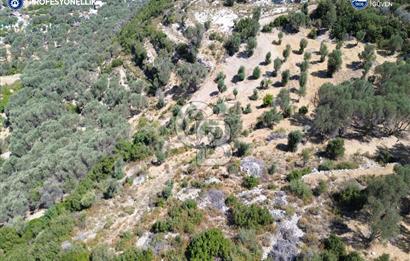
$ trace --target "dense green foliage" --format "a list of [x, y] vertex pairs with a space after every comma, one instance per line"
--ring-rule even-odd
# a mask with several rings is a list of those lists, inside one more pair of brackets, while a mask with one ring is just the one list
[[[345, 39], [346, 35], [352, 35], [362, 40], [378, 44], [379, 47], [384, 47], [391, 50], [393, 49], [398, 50], [402, 48], [403, 40], [409, 38], [410, 34], [410, 26], [403, 21], [391, 14], [384, 14], [377, 8], [368, 8], [358, 11], [351, 6], [350, 2], [341, 0], [334, 1], [326, 0], [321, 0], [318, 5], [311, 15], [311, 18], [315, 20], [323, 27], [330, 29], [331, 35], [340, 40]], [[363, 31], [367, 33], [363, 37]]]
[[211, 261], [216, 259], [225, 260], [230, 260], [231, 253], [232, 249], [232, 242], [228, 239], [226, 239], [221, 231], [217, 229], [210, 229], [199, 234], [193, 238], [187, 248], [186, 253], [188, 260], [197, 261]]
[[[144, 87], [144, 83], [130, 78], [129, 82], [130, 90], [123, 88], [115, 76], [106, 74], [98, 75], [95, 69], [109, 61], [119, 52], [119, 45], [112, 42], [119, 28], [117, 25], [129, 17], [136, 9], [140, 3], [136, 2], [129, 3], [110, 0], [94, 15], [87, 19], [80, 13], [87, 7], [78, 7], [55, 6], [42, 10], [54, 25], [52, 30], [37, 30], [35, 18], [24, 31], [8, 34], [6, 42], [20, 49], [20, 53], [14, 56], [38, 57], [29, 62], [22, 73], [22, 88], [10, 100], [5, 110], [8, 119], [6, 123], [12, 130], [9, 149], [12, 155], [2, 166], [0, 173], [1, 184], [0, 189], [0, 221], [5, 221], [15, 216], [40, 207], [48, 207], [65, 194], [71, 192], [90, 169], [103, 155], [113, 152], [117, 140], [128, 137], [128, 125], [126, 119], [138, 112], [132, 105], [138, 100]], [[47, 52], [40, 43], [49, 43]], [[81, 26], [76, 26], [77, 21]]]
[[336, 138], [328, 142], [328, 143], [326, 147], [326, 155], [332, 159], [336, 159], [344, 156], [345, 149], [344, 146], [344, 140], [340, 138]]
[[410, 64], [403, 62], [398, 64], [389, 63], [385, 63], [376, 68], [376, 80], [372, 85], [370, 82], [359, 80], [348, 81], [336, 86], [329, 84], [325, 84], [319, 89], [318, 96], [318, 104], [314, 121], [314, 127], [319, 133], [332, 136], [339, 134], [343, 134], [348, 127], [353, 127], [364, 135], [378, 135], [382, 134], [387, 135], [397, 134], [407, 129], [410, 124], [410, 84]]
[[267, 208], [258, 206], [259, 205], [253, 204], [249, 205], [245, 205], [239, 202], [237, 198], [233, 196], [228, 196], [225, 201], [226, 205], [230, 207], [230, 221], [232, 225], [242, 228], [253, 229], [258, 229], [273, 223], [273, 219], [270, 213]]
[[247, 176], [243, 178], [242, 186], [248, 189], [251, 189], [255, 187], [259, 184], [259, 179], [257, 177], [251, 176]]
[[174, 203], [169, 210], [167, 218], [163, 220], [156, 221], [153, 225], [151, 230], [155, 233], [166, 232], [179, 232], [177, 233], [185, 232], [189, 233], [193, 232], [196, 227], [202, 220], [203, 216], [202, 212], [198, 210], [196, 202], [192, 200], [186, 200], [188, 201]]
[[302, 141], [303, 137], [303, 133], [302, 133], [299, 131], [293, 131], [289, 133], [288, 138], [288, 142], [287, 147], [288, 145], [288, 150], [294, 152], [297, 150], [298, 144]]

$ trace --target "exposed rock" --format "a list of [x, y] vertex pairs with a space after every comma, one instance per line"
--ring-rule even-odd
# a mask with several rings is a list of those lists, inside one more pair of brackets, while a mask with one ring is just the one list
[[263, 161], [252, 157], [246, 157], [241, 160], [240, 167], [241, 171], [245, 172], [249, 175], [256, 177], [260, 177], [264, 174], [265, 170], [265, 165]]
[[138, 248], [145, 249], [147, 249], [149, 245], [152, 240], [153, 236], [153, 233], [147, 231], [140, 237], [139, 237], [137, 241], [135, 246]]
[[137, 186], [143, 184], [145, 181], [145, 176], [141, 175], [142, 176], [138, 176], [133, 179], [133, 186]]
[[213, 177], [210, 178], [205, 181], [205, 184], [209, 185], [210, 184], [217, 184], [221, 182], [222, 181], [217, 178]]
[[178, 199], [178, 200], [183, 201], [190, 199], [195, 199], [198, 197], [201, 190], [202, 189], [189, 188], [185, 188], [181, 190], [174, 196]]
[[279, 191], [275, 192], [275, 197], [273, 202], [275, 206], [284, 206], [288, 204], [287, 197], [286, 193], [283, 191]]
[[211, 21], [211, 24], [216, 26], [217, 28], [223, 32], [230, 32], [234, 26], [234, 22], [238, 17], [231, 9], [223, 8], [221, 8], [214, 12], [198, 12], [194, 14], [196, 20], [201, 23], [205, 23], [207, 21]]
[[72, 248], [72, 243], [69, 241], [63, 241], [61, 244], [61, 249], [64, 250], [68, 250]]
[[254, 189], [246, 191], [241, 192], [236, 196], [246, 205], [248, 205], [258, 203], [262, 203], [266, 201], [267, 199], [266, 195], [263, 194], [263, 190], [260, 188], [254, 188]]
[[266, 140], [269, 141], [281, 139], [286, 139], [287, 137], [286, 133], [282, 132], [273, 132], [267, 136]]
[[225, 194], [223, 191], [214, 189], [210, 189], [201, 197], [199, 207], [202, 208], [210, 207], [218, 210], [224, 212], [228, 210], [228, 208], [225, 204]]
[[286, 216], [286, 212], [284, 210], [278, 209], [273, 209], [271, 210], [270, 211], [270, 212], [273, 218], [277, 221], [279, 221], [285, 218]]
[[300, 243], [300, 239], [304, 234], [302, 230], [297, 226], [298, 220], [299, 222], [300, 217], [295, 214], [289, 219], [281, 221], [283, 222], [278, 222], [278, 227], [276, 235], [275, 234], [276, 239], [273, 245], [271, 250], [268, 255], [268, 260], [282, 261], [283, 260], [293, 260], [297, 257], [299, 253], [298, 244]]

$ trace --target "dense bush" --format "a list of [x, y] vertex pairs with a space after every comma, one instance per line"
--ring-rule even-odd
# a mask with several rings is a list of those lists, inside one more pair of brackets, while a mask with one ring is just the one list
[[352, 211], [360, 210], [366, 202], [366, 196], [363, 191], [359, 188], [357, 184], [353, 183], [350, 183], [341, 191], [335, 194], [335, 198], [341, 208], [345, 210]]
[[257, 177], [251, 176], [247, 176], [243, 178], [242, 186], [248, 189], [251, 189], [255, 187], [259, 184], [259, 179]]
[[336, 138], [328, 142], [327, 146], [326, 147], [326, 154], [332, 159], [336, 159], [344, 156], [345, 149], [344, 146], [344, 140], [340, 138]]
[[301, 179], [294, 179], [290, 181], [289, 186], [289, 191], [298, 197], [305, 201], [310, 200], [312, 197], [313, 193], [309, 186], [304, 183]]
[[284, 118], [283, 117], [280, 113], [276, 111], [276, 108], [272, 108], [271, 110], [265, 112], [260, 116], [258, 117], [256, 127], [259, 128], [270, 128], [276, 123], [277, 123]]
[[230, 260], [231, 253], [232, 249], [232, 244], [230, 240], [225, 238], [221, 231], [217, 229], [210, 229], [203, 232], [194, 237], [189, 244], [186, 251], [186, 256], [188, 260], [202, 261], [211, 261], [217, 259], [226, 260]]
[[196, 202], [193, 200], [185, 200], [187, 201], [173, 203], [168, 211], [167, 216], [165, 220], [159, 220], [154, 223], [151, 229], [151, 231], [155, 233], [168, 232], [179, 232], [177, 233], [186, 232], [191, 233], [199, 224], [202, 220], [203, 216], [202, 211], [198, 210]]
[[311, 168], [307, 167], [306, 168], [300, 169], [295, 169], [293, 170], [288, 174], [286, 179], [289, 181], [290, 181], [294, 180], [299, 179], [303, 176], [312, 172]]
[[273, 223], [273, 219], [268, 209], [260, 207], [254, 204], [247, 206], [240, 203], [237, 203], [232, 206], [231, 211], [231, 220], [233, 225], [244, 228], [259, 228]]
[[288, 150], [294, 152], [297, 150], [298, 144], [302, 141], [303, 137], [303, 134], [299, 131], [293, 131], [288, 134], [288, 142], [287, 147], [288, 145]]

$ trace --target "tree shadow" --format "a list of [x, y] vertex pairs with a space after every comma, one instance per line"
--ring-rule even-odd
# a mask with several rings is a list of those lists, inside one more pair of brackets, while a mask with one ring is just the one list
[[290, 118], [289, 119], [289, 120], [292, 125], [301, 126], [312, 126], [313, 122], [311, 119], [304, 115], [298, 114], [296, 114]]
[[320, 71], [312, 72], [311, 75], [313, 76], [321, 78], [330, 78], [327, 72], [327, 70], [318, 70]]
[[392, 156], [395, 161], [400, 163], [404, 165], [406, 164], [410, 164], [410, 146], [407, 146], [402, 143], [397, 143], [389, 150]]
[[410, 253], [410, 230], [407, 229], [404, 225], [400, 225], [400, 231], [398, 236], [390, 240], [390, 243], [400, 249], [404, 252], [406, 253]]
[[218, 95], [219, 93], [219, 91], [214, 91], [210, 93], [210, 97], [213, 97]]
[[344, 223], [340, 220], [338, 219], [334, 219], [336, 220], [332, 220], [329, 227], [330, 227], [331, 231], [338, 235], [341, 235], [352, 232], [352, 230]]
[[356, 61], [351, 62], [353, 63], [347, 64], [347, 68], [348, 68], [355, 71], [359, 69], [361, 69], [361, 64], [363, 63]]
[[232, 83], [236, 83], [240, 82], [239, 76], [238, 75], [234, 75], [231, 80]]
[[300, 76], [295, 74], [296, 75], [292, 75], [289, 79], [292, 80], [299, 80]]
[[346, 45], [345, 48], [346, 49], [351, 49], [357, 46], [357, 44], [350, 43]]
[[276, 145], [276, 149], [286, 152], [288, 151], [288, 147], [287, 144], [280, 143]]
[[297, 55], [301, 55], [303, 53], [299, 51], [301, 50], [292, 50], [292, 53]]
[[281, 81], [276, 81], [273, 85], [273, 87], [277, 88], [282, 87], [283, 87]]
[[298, 89], [294, 87], [293, 86], [290, 90], [291, 93], [296, 93], [297, 94], [298, 93]]
[[392, 56], [392, 53], [387, 51], [388, 50], [377, 50], [377, 54], [379, 54], [381, 56], [385, 57]]
[[252, 56], [246, 51], [240, 51], [242, 52], [238, 52], [236, 56], [238, 58], [242, 58], [246, 59]]
[[320, 60], [320, 58], [319, 60], [312, 61], [310, 62], [313, 66], [314, 65], [322, 63]]

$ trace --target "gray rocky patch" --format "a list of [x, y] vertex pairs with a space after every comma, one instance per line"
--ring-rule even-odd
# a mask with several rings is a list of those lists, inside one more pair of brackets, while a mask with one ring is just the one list
[[293, 260], [297, 257], [299, 253], [299, 249], [298, 247], [302, 238], [304, 234], [302, 230], [296, 225], [301, 217], [295, 214], [290, 218], [277, 223], [277, 231], [272, 241], [274, 242], [270, 251], [268, 254], [268, 260], [280, 261], [287, 260]]
[[211, 189], [207, 191], [202, 196], [200, 200], [199, 207], [202, 208], [206, 208], [208, 207], [216, 209], [222, 212], [227, 212], [228, 208], [225, 204], [225, 194], [222, 190]]
[[282, 132], [273, 132], [267, 136], [266, 139], [267, 141], [271, 141], [281, 139], [285, 139], [287, 138], [287, 134]]
[[202, 189], [189, 188], [185, 188], [181, 190], [174, 196], [178, 199], [178, 200], [183, 201], [190, 199], [194, 199], [198, 198], [199, 194], [201, 190]]
[[256, 177], [260, 177], [264, 174], [265, 170], [265, 165], [263, 161], [252, 157], [246, 157], [242, 159], [240, 163], [240, 167], [241, 171], [245, 172], [249, 175]]
[[237, 194], [237, 197], [246, 205], [248, 205], [258, 203], [262, 203], [266, 201], [267, 200], [267, 196], [262, 192], [264, 192], [263, 189], [259, 188], [253, 188], [255, 189], [244, 191], [243, 191]]

